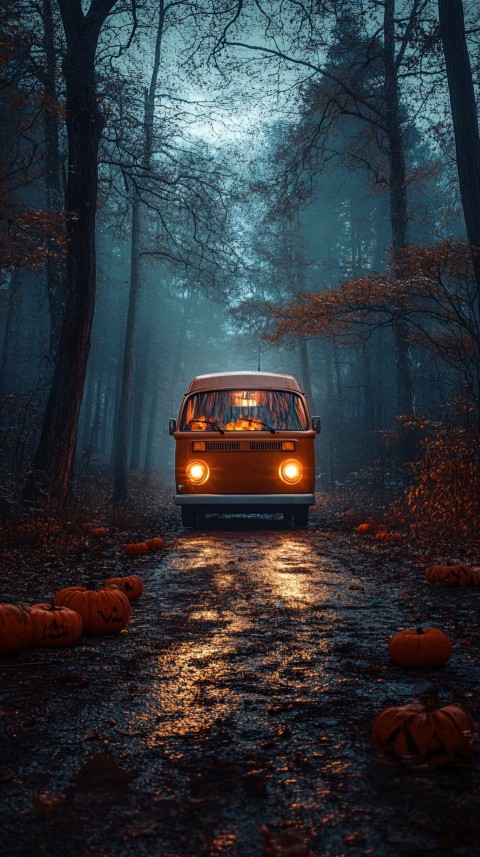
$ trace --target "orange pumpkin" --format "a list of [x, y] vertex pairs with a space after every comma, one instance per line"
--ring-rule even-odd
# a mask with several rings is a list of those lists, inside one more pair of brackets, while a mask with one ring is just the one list
[[472, 578], [472, 569], [467, 563], [459, 563], [452, 565], [432, 565], [427, 568], [425, 573], [427, 580], [431, 583], [441, 583], [451, 586], [466, 586], [471, 584], [478, 585], [476, 581], [479, 577]]
[[77, 641], [81, 637], [83, 626], [82, 619], [79, 613], [66, 607], [47, 603], [38, 603], [26, 608], [33, 623], [32, 647], [49, 648], [57, 648], [69, 646]]
[[90, 529], [90, 535], [95, 538], [100, 538], [105, 537], [108, 533], [108, 528], [104, 527], [94, 527]]
[[188, 425], [189, 430], [194, 431], [204, 431], [208, 429], [208, 425], [206, 419], [204, 415], [197, 418], [197, 420], [192, 420], [189, 426]]
[[134, 543], [126, 544], [123, 549], [126, 555], [128, 556], [145, 555], [148, 551], [148, 545], [144, 542]]
[[470, 761], [473, 755], [472, 736], [475, 730], [475, 724], [468, 712], [456, 705], [449, 705], [438, 708], [427, 707], [420, 703], [411, 702], [406, 705], [387, 708], [377, 714], [372, 725], [371, 738], [373, 747], [392, 761], [410, 760], [414, 764], [425, 764], [433, 768], [462, 761]]
[[446, 634], [437, 628], [424, 628], [419, 627], [415, 629], [402, 631], [396, 634], [390, 639], [388, 649], [392, 661], [399, 666], [414, 669], [434, 669], [442, 666], [450, 659], [452, 652], [452, 643]]
[[250, 420], [240, 418], [236, 420], [235, 427], [236, 430], [249, 430], [250, 426]]
[[236, 426], [234, 422], [227, 422], [224, 429], [228, 431], [235, 430]]
[[28, 611], [23, 608], [12, 604], [0, 603], [0, 656], [14, 654], [18, 652], [29, 648], [31, 643], [33, 629], [33, 625]]
[[130, 617], [131, 610], [130, 603], [126, 595], [116, 587], [87, 588], [83, 586], [71, 586], [61, 590], [55, 595], [54, 602], [56, 606], [66, 606], [80, 614], [83, 624], [83, 634], [90, 636], [99, 636], [117, 634], [124, 628]]
[[357, 526], [357, 533], [362, 534], [366, 534], [372, 531], [372, 526], [369, 522], [365, 522], [360, 524]]
[[146, 541], [148, 551], [155, 551], [163, 549], [165, 545], [164, 539], [160, 537], [152, 537]]
[[105, 586], [110, 585], [117, 586], [128, 598], [130, 602], [138, 600], [144, 592], [144, 584], [142, 579], [136, 575], [128, 575], [130, 576], [118, 577], [112, 577], [106, 580], [105, 581]]

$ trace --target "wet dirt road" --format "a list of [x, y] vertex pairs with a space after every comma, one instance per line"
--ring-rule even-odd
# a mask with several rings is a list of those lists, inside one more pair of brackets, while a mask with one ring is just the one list
[[[134, 609], [129, 631], [117, 638], [85, 640], [79, 647], [57, 653], [32, 650], [17, 667], [4, 661], [2, 693], [2, 852], [9, 855], [51, 853], [52, 846], [66, 854], [186, 857], [190, 855], [277, 855], [281, 857], [364, 855], [477, 854], [480, 848], [478, 766], [435, 772], [390, 767], [380, 762], [370, 749], [369, 732], [374, 713], [386, 705], [406, 702], [433, 683], [440, 684], [445, 696], [468, 706], [477, 719], [480, 708], [478, 610], [478, 592], [439, 590], [429, 585], [401, 548], [383, 549], [366, 544], [350, 533], [285, 529], [280, 524], [252, 522], [207, 525], [204, 530], [181, 533], [158, 566], [145, 568], [146, 594]], [[452, 636], [455, 653], [447, 667], [434, 673], [407, 673], [388, 663], [387, 639], [395, 631], [420, 624], [436, 624]]]

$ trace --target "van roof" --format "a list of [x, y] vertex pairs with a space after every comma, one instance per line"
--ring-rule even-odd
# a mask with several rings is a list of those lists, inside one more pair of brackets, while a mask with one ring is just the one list
[[198, 376], [192, 380], [186, 394], [202, 390], [231, 389], [276, 389], [287, 390], [302, 393], [299, 383], [293, 376], [266, 372], [250, 371], [239, 371], [234, 372], [210, 374]]

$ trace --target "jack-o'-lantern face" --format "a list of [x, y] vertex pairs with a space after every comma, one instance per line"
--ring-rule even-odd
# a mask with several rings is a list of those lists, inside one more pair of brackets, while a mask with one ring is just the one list
[[107, 626], [110, 622], [112, 625], [123, 623], [124, 619], [124, 610], [120, 611], [117, 606], [113, 604], [109, 613], [106, 613], [103, 609], [98, 609], [98, 615], [105, 623]]
[[141, 577], [137, 575], [130, 575], [122, 577], [113, 577], [106, 580], [104, 585], [114, 586], [118, 587], [121, 591], [125, 593], [129, 601], [132, 602], [138, 600], [143, 593], [144, 587], [143, 581]]
[[44, 648], [48, 647], [57, 648], [70, 645], [78, 640], [82, 633], [83, 625], [81, 617], [77, 612], [65, 607], [59, 607], [45, 603], [40, 603], [27, 608], [33, 624], [32, 646]]
[[119, 633], [125, 626], [130, 616], [130, 603], [125, 593], [115, 586], [108, 586], [97, 589], [87, 589], [81, 586], [74, 586], [61, 590], [55, 597], [55, 603], [70, 607], [80, 613], [83, 623], [83, 633], [92, 636], [101, 636]]
[[68, 636], [69, 632], [65, 627], [64, 622], [58, 622], [54, 619], [51, 624], [44, 624], [42, 632], [42, 639], [47, 640], [60, 640]]

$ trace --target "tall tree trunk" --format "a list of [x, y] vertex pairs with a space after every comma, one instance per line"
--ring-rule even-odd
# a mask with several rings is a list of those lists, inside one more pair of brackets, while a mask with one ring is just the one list
[[309, 404], [310, 408], [314, 409], [310, 370], [307, 341], [304, 336], [299, 336], [297, 341], [299, 350], [301, 367], [302, 379], [303, 386], [306, 397]]
[[128, 493], [128, 448], [130, 416], [133, 382], [135, 331], [138, 311], [140, 292], [141, 201], [136, 194], [132, 207], [132, 213], [131, 270], [129, 299], [123, 355], [122, 381], [118, 411], [118, 419], [115, 446], [114, 503], [118, 505], [126, 501]]
[[67, 270], [65, 296], [65, 309], [51, 389], [46, 408], [39, 444], [25, 491], [26, 500], [37, 494], [47, 500], [62, 504], [66, 499], [75, 449], [77, 430], [90, 344], [90, 338], [95, 299], [96, 277], [95, 227], [98, 177], [98, 148], [103, 126], [103, 117], [97, 101], [95, 73], [95, 56], [99, 33], [107, 15], [115, 4], [115, 0], [92, 0], [88, 11], [84, 16], [80, 0], [57, 0], [62, 17], [66, 38], [66, 54], [64, 60], [64, 74], [66, 86], [66, 119], [68, 142], [67, 219]]
[[480, 140], [476, 102], [471, 69], [466, 40], [463, 5], [462, 0], [438, 0], [441, 37], [446, 66], [450, 101], [455, 140], [457, 168], [463, 209], [468, 238], [471, 248], [477, 288], [478, 317], [480, 321]]
[[91, 435], [95, 377], [92, 365], [86, 377], [84, 402], [83, 405], [83, 424], [79, 433], [79, 446], [80, 444], [79, 454], [89, 449], [91, 442]]
[[92, 435], [92, 445], [94, 452], [98, 452], [99, 448], [99, 441], [102, 422], [102, 416], [104, 404], [103, 389], [103, 367], [100, 365], [97, 377], [97, 385], [95, 407], [91, 433]]
[[372, 379], [371, 362], [370, 355], [364, 352], [361, 357], [362, 361], [363, 391], [363, 422], [365, 438], [369, 437], [375, 426], [375, 418], [374, 401]]
[[153, 465], [153, 444], [155, 436], [155, 432], [157, 425], [157, 416], [159, 400], [159, 388], [160, 372], [157, 366], [154, 377], [152, 396], [151, 400], [145, 450], [144, 470], [147, 477], [150, 473]]
[[[126, 501], [128, 494], [128, 441], [133, 378], [133, 352], [138, 311], [140, 286], [140, 256], [142, 213], [142, 204], [139, 192], [135, 191], [132, 207], [131, 270], [129, 303], [126, 327], [122, 382], [115, 447], [114, 504], [119, 505]], [[155, 101], [155, 95], [160, 64], [160, 55], [164, 23], [164, 1], [160, 0], [155, 52], [150, 85], [145, 97], [145, 117], [143, 131], [143, 172], [148, 173], [151, 163], [153, 140], [153, 124]]]
[[12, 274], [9, 286], [8, 293], [7, 309], [6, 313], [2, 347], [0, 358], [0, 393], [6, 389], [6, 369], [10, 345], [10, 339], [11, 327], [14, 315], [19, 277], [19, 272], [17, 267]]
[[102, 412], [102, 417], [99, 441], [99, 451], [104, 457], [107, 452], [107, 439], [109, 427], [111, 420], [111, 412], [113, 408], [114, 397], [112, 394], [109, 376], [107, 373], [104, 391], [104, 404]]
[[138, 353], [136, 363], [134, 400], [132, 426], [132, 440], [130, 462], [130, 471], [137, 471], [140, 467], [140, 462], [143, 428], [144, 406], [145, 378], [146, 372], [145, 360]]
[[[44, 118], [45, 136], [45, 181], [47, 209], [58, 214], [64, 209], [64, 202], [61, 181], [61, 160], [60, 156], [58, 106], [56, 76], [56, 54], [54, 36], [54, 24], [51, 0], [43, 0], [43, 17], [44, 27], [43, 44], [45, 56], [44, 86], [45, 92]], [[58, 347], [64, 304], [64, 280], [65, 268], [64, 263], [53, 254], [47, 256], [46, 265], [47, 289], [50, 319], [49, 360], [53, 364]]]
[[[112, 437], [110, 455], [110, 466], [112, 471], [115, 472], [116, 453], [119, 416], [120, 399], [122, 387], [123, 367], [122, 359], [118, 357], [115, 375], [113, 412]], [[120, 334], [118, 346], [118, 354], [122, 355], [122, 347], [124, 343], [122, 335]]]
[[[407, 244], [407, 212], [406, 175], [400, 113], [400, 103], [398, 81], [398, 70], [395, 52], [395, 0], [385, 0], [384, 13], [384, 81], [385, 119], [388, 141], [390, 173], [389, 179], [390, 193], [390, 219], [391, 223], [394, 271], [397, 278], [402, 278], [403, 252]], [[414, 412], [414, 394], [410, 350], [408, 344], [408, 327], [399, 309], [394, 306], [393, 313], [393, 330], [395, 345], [396, 386], [397, 398], [397, 414], [405, 414]], [[407, 457], [410, 451], [406, 449]]]
[[[189, 290], [187, 298], [183, 301], [181, 321], [177, 336], [176, 346], [172, 363], [170, 378], [170, 383], [167, 398], [169, 408], [173, 409], [175, 406], [175, 397], [177, 390], [178, 380], [181, 372], [182, 362], [185, 352], [185, 339], [189, 320], [193, 311], [195, 302], [195, 293]], [[172, 416], [175, 416], [171, 410]]]

